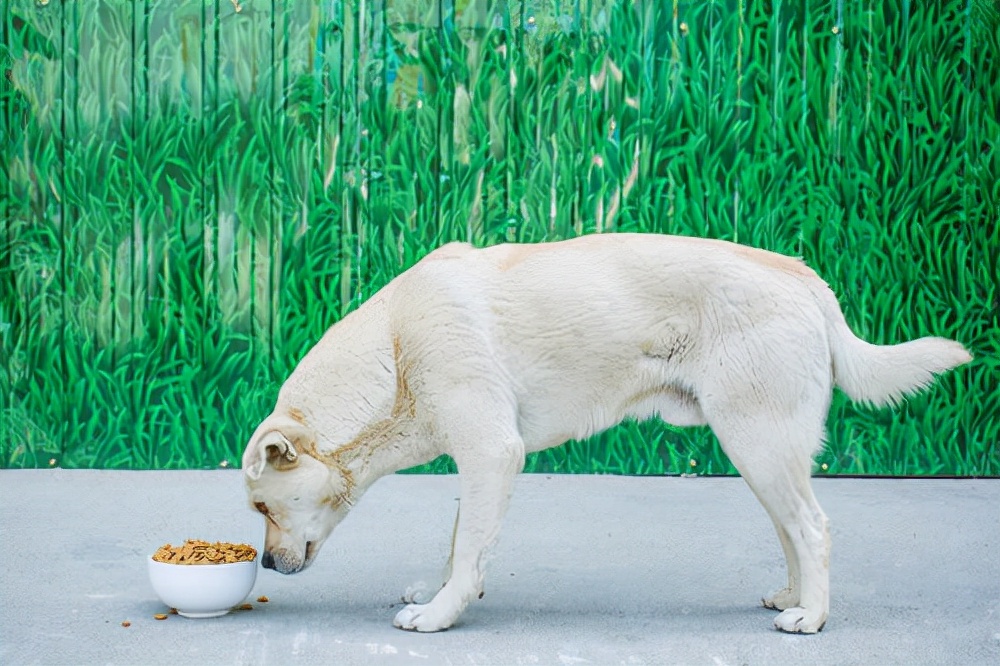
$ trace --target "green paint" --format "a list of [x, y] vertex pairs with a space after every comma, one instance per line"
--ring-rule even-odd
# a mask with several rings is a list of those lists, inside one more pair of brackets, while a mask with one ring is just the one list
[[[0, 465], [135, 468], [235, 467], [249, 432], [271, 407], [280, 383], [326, 328], [437, 245], [456, 238], [477, 244], [554, 239], [598, 231], [646, 231], [725, 238], [805, 258], [834, 287], [856, 332], [883, 344], [931, 334], [956, 338], [973, 350], [974, 360], [895, 412], [857, 408], [836, 395], [829, 419], [829, 444], [817, 460], [817, 473], [998, 475], [1000, 343], [1000, 118], [998, 15], [987, 2], [637, 2], [629, 0], [477, 0], [450, 2], [371, 0], [200, 2], [175, 0], [64, 2], [0, 1], [0, 161]], [[629, 423], [593, 439], [531, 456], [527, 470], [642, 474], [734, 472], [708, 431]], [[422, 470], [449, 470], [442, 459]]]

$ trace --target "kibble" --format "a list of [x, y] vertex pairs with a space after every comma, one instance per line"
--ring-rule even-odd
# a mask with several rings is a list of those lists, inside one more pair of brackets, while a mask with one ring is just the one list
[[249, 603], [245, 603], [237, 607], [238, 610], [252, 610], [253, 606]]
[[168, 614], [156, 614], [153, 616], [155, 620], [166, 620], [168, 616], [166, 615]]
[[131, 626], [131, 622], [127, 620], [126, 620], [122, 622], [121, 621], [121, 626], [126, 628]]
[[265, 603], [269, 602], [269, 598], [266, 596], [261, 596], [257, 598], [257, 601], [261, 603]]
[[207, 564], [218, 564], [254, 561], [258, 552], [252, 546], [245, 544], [235, 544], [223, 542], [210, 543], [205, 541], [189, 539], [181, 546], [174, 546], [167, 544], [159, 548], [153, 556], [154, 561], [172, 564], [198, 565]]

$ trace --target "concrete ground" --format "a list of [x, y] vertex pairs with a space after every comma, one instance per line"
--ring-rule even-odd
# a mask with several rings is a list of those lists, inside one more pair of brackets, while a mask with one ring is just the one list
[[453, 630], [429, 636], [403, 632], [390, 626], [403, 592], [421, 580], [434, 590], [449, 548], [457, 495], [455, 477], [392, 476], [377, 483], [330, 539], [312, 569], [289, 578], [263, 569], [249, 598], [254, 608], [214, 619], [152, 618], [164, 610], [148, 583], [145, 560], [160, 544], [193, 538], [261, 542], [262, 519], [246, 507], [239, 471], [139, 472], [40, 470], [0, 471], [0, 664], [630, 664], [1000, 664], [1000, 480], [816, 480], [816, 492], [832, 523], [832, 613], [826, 629], [817, 636], [790, 636], [772, 630], [773, 612], [759, 607], [758, 598], [783, 583], [783, 557], [766, 515], [739, 478], [639, 478], [535, 475], [521, 477], [487, 577], [485, 599], [473, 603]]

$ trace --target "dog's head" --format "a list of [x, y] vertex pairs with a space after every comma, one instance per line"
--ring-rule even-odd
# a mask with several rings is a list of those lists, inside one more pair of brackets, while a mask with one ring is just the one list
[[259, 426], [246, 447], [242, 463], [250, 504], [266, 518], [265, 548], [261, 560], [262, 566], [286, 574], [297, 573], [311, 564], [327, 537], [348, 512], [352, 504], [353, 481], [348, 470], [320, 459], [315, 446], [315, 438], [312, 430], [293, 419], [272, 415]]

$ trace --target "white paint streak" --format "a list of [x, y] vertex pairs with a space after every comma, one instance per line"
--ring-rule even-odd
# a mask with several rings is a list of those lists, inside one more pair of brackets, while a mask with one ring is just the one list
[[235, 663], [263, 663], [267, 650], [267, 637], [261, 630], [245, 630], [240, 632], [245, 638], [240, 647]]
[[301, 654], [303, 645], [308, 639], [308, 635], [306, 631], [300, 630], [294, 637], [292, 645], [292, 654], [297, 655]]

